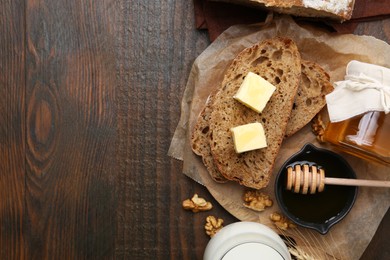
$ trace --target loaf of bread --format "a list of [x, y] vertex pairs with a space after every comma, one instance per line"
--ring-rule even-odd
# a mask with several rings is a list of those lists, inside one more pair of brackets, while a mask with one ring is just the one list
[[333, 90], [333, 86], [330, 82], [330, 75], [319, 65], [311, 61], [302, 60], [301, 79], [297, 94], [294, 102], [293, 107], [286, 131], [286, 138], [292, 135], [309, 123], [314, 117], [326, 104], [325, 96]]
[[[213, 99], [209, 121], [210, 141], [210, 149], [215, 164], [222, 175], [229, 180], [234, 180], [245, 186], [258, 189], [268, 186], [274, 163], [284, 137], [286, 129], [301, 76], [301, 58], [297, 47], [291, 39], [277, 37], [265, 41], [243, 50], [233, 61], [227, 70], [221, 86]], [[239, 88], [244, 78], [250, 71], [263, 77], [277, 88], [265, 108], [260, 114], [237, 102], [233, 97]], [[238, 154], [235, 151], [230, 128], [253, 122], [259, 122], [263, 124], [268, 146], [265, 148]]]
[[355, 2], [355, 0], [217, 0], [220, 1], [229, 2], [263, 8], [267, 8], [276, 12], [288, 14], [296, 16], [308, 17], [329, 18], [333, 20], [344, 21], [350, 19], [352, 15]]

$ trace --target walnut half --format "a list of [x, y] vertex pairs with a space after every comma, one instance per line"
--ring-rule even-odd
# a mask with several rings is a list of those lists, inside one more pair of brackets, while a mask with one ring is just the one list
[[217, 218], [213, 216], [208, 216], [206, 219], [206, 223], [204, 229], [205, 227], [206, 234], [212, 237], [221, 229], [223, 228], [223, 219]]
[[321, 143], [325, 142], [324, 141], [324, 135], [326, 126], [322, 118], [322, 116], [319, 112], [312, 120], [311, 127], [312, 127], [312, 131], [316, 136], [317, 140]]
[[270, 207], [273, 205], [273, 201], [271, 200], [269, 196], [257, 190], [249, 190], [244, 193], [244, 198], [243, 196], [244, 203], [243, 205], [248, 208], [257, 211], [261, 211], [265, 210], [266, 207]]
[[287, 219], [288, 218], [284, 216], [279, 213], [275, 212], [270, 215], [270, 219], [272, 220], [276, 227], [282, 229], [282, 230], [286, 230], [289, 228], [295, 228], [296, 226], [294, 223]]
[[187, 199], [183, 201], [182, 205], [184, 209], [193, 211], [194, 212], [204, 211], [211, 210], [212, 208], [212, 204], [204, 199], [197, 196], [199, 195], [195, 194], [194, 195], [191, 199]]

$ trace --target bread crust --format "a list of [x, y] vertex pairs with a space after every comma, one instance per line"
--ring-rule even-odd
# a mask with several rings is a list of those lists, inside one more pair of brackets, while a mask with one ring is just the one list
[[[317, 6], [305, 5], [304, 0], [213, 0], [216, 1], [228, 2], [232, 3], [239, 4], [271, 10], [276, 12], [281, 13], [297, 16], [317, 18], [328, 18], [337, 21], [342, 22], [351, 19], [355, 3], [355, 0], [350, 0], [343, 5], [337, 0], [332, 0], [334, 4], [325, 5], [320, 3], [320, 1], [318, 0]], [[339, 4], [337, 8], [334, 5]]]
[[[244, 50], [235, 58], [225, 74], [221, 87], [215, 95], [211, 108], [211, 114], [209, 119], [210, 139], [210, 149], [215, 164], [220, 172], [226, 179], [236, 181], [245, 186], [258, 189], [268, 186], [274, 163], [284, 137], [295, 96], [297, 92], [301, 73], [301, 58], [297, 47], [291, 39], [278, 37], [268, 39]], [[277, 88], [261, 114], [246, 107], [233, 99], [245, 76], [250, 71], [256, 73], [272, 83]], [[229, 128], [252, 122], [259, 122], [263, 124], [267, 141], [269, 147], [240, 154], [235, 153], [234, 145]]]
[[201, 156], [203, 164], [204, 164], [211, 178], [215, 181], [219, 183], [224, 183], [228, 181], [219, 171], [215, 164], [214, 165], [214, 160], [211, 154], [210, 144], [209, 143], [211, 132], [209, 128], [209, 119], [211, 112], [211, 106], [214, 96], [213, 92], [208, 98], [206, 104], [198, 117], [195, 125], [191, 135], [191, 147], [194, 153]]

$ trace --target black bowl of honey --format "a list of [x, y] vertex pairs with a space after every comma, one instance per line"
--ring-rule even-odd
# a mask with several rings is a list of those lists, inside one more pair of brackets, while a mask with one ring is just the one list
[[275, 193], [277, 202], [283, 214], [296, 224], [303, 227], [313, 229], [324, 235], [328, 232], [330, 228], [343, 219], [350, 211], [353, 206], [357, 196], [358, 188], [355, 186], [326, 185], [324, 191], [311, 194], [306, 194], [296, 193], [286, 189], [287, 175], [287, 169], [298, 164], [302, 165], [306, 164], [310, 166], [315, 165], [316, 167], [325, 171], [327, 177], [342, 178], [356, 178], [356, 174], [349, 164], [341, 155], [329, 150], [315, 147], [313, 144], [308, 143], [302, 149], [287, 160], [280, 169], [276, 177], [275, 184]]

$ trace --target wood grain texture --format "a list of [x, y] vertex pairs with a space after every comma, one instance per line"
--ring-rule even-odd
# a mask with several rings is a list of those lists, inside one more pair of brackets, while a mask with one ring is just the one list
[[25, 79], [24, 75], [25, 69], [25, 53], [24, 46], [25, 36], [24, 11], [25, 7], [23, 1], [16, 1], [10, 0], [1, 2], [0, 13], [0, 159], [1, 157], [0, 169], [0, 259], [9, 259], [10, 255], [17, 259], [23, 259], [26, 255], [25, 245], [27, 241], [23, 235], [25, 229], [24, 223], [25, 209], [24, 205], [25, 191], [24, 179], [26, 167], [24, 157], [26, 148], [25, 127]]
[[384, 41], [388, 43], [390, 43], [390, 18], [386, 18], [388, 19], [376, 20], [369, 22], [363, 22], [357, 25], [357, 27], [355, 30], [354, 34], [361, 35], [368, 35]]
[[[115, 147], [111, 145], [116, 142], [115, 108], [114, 104], [116, 75], [111, 18], [112, 1], [101, 1], [96, 5], [87, 1], [25, 1], [11, 5], [13, 13], [3, 14], [2, 17], [21, 24], [3, 26], [7, 29], [19, 29], [10, 33], [6, 43], [10, 45], [4, 52], [20, 51], [23, 59], [7, 54], [10, 60], [8, 65], [16, 66], [5, 71], [4, 75], [11, 73], [9, 77], [20, 82], [7, 82], [9, 92], [1, 98], [8, 98], [1, 104], [6, 104], [16, 111], [6, 109], [1, 112], [8, 116], [19, 116], [18, 121], [11, 119], [2, 137], [12, 134], [17, 134], [12, 139], [7, 138], [9, 150], [17, 149], [8, 162], [22, 169], [5, 169], [1, 174], [12, 173], [15, 179], [5, 180], [2, 190], [8, 194], [1, 198], [16, 203], [13, 215], [1, 219], [8, 224], [6, 229], [14, 229], [12, 235], [19, 235], [21, 238], [5, 237], [5, 241], [10, 239], [14, 247], [2, 246], [3, 259], [23, 258], [30, 259], [70, 259], [113, 256], [114, 252], [113, 248], [115, 228]], [[7, 235], [2, 228], [2, 237]], [[11, 223], [16, 220], [22, 223]]]
[[[182, 163], [167, 156], [169, 145], [180, 116], [180, 102], [193, 61], [209, 44], [207, 32], [194, 29], [193, 1], [175, 0], [168, 1], [84, 0], [2, 0], [0, 4], [0, 259], [201, 259], [209, 238], [204, 231], [205, 218], [209, 215], [223, 218], [226, 225], [237, 220], [221, 207], [204, 187], [182, 175]], [[369, 34], [390, 42], [390, 19], [358, 25], [357, 34]], [[210, 212], [194, 213], [183, 210], [181, 204], [183, 200], [191, 197], [195, 192], [212, 202], [215, 208]], [[365, 259], [386, 259], [390, 248], [386, 232], [378, 232]], [[381, 225], [386, 229], [389, 222], [388, 216]]]
[[[143, 1], [120, 1], [120, 11], [117, 32], [118, 59], [117, 64], [119, 93], [118, 97], [119, 163], [118, 194], [119, 198], [118, 213], [118, 231], [116, 239], [116, 256], [123, 259], [201, 259], [202, 250], [198, 250], [205, 242], [202, 224], [194, 226], [193, 214], [186, 214], [181, 207], [182, 199], [193, 195], [195, 185], [181, 174], [181, 164], [168, 157], [167, 152], [180, 115], [180, 101], [193, 60], [209, 45], [207, 34], [194, 30], [192, 1], [155, 1], [151, 3]], [[194, 238], [200, 233], [203, 239], [201, 244]], [[194, 227], [200, 231], [194, 233]]]
[[30, 255], [35, 259], [44, 258], [49, 259], [86, 257], [91, 258], [112, 256], [114, 252], [112, 247], [115, 230], [115, 163], [114, 165], [116, 135], [114, 97], [115, 99], [115, 74], [114, 67], [115, 54], [112, 49], [110, 21], [110, 1], [101, 1], [97, 4], [87, 1], [27, 1], [27, 80], [26, 93], [28, 102], [27, 119], [28, 144], [26, 182], [27, 193], [26, 200], [28, 215], [27, 226]]

